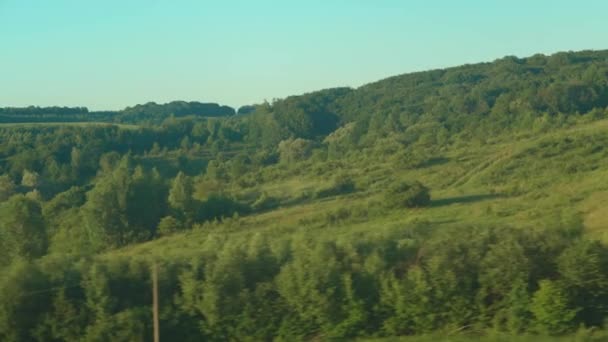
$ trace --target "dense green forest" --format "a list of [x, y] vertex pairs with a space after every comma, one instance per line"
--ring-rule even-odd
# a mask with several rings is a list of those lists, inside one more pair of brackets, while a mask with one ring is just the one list
[[[58, 122], [94, 122], [117, 123], [158, 124], [170, 117], [181, 117], [185, 116], [202, 117], [222, 117], [235, 115], [236, 111], [228, 106], [221, 106], [215, 103], [208, 103], [177, 101], [165, 104], [157, 104], [153, 102], [126, 108], [120, 111], [90, 111], [85, 107], [38, 107], [32, 106], [24, 108], [6, 107], [0, 109], [0, 123], [28, 123], [39, 122], [43, 123]], [[251, 105], [239, 108], [239, 114], [246, 114], [250, 112]]]
[[0, 341], [148, 341], [152, 337], [151, 267], [158, 264], [161, 340], [192, 341], [402, 340], [532, 340], [560, 338], [603, 342], [608, 334], [608, 51], [583, 51], [525, 58], [507, 57], [491, 62], [396, 76], [357, 88], [334, 88], [238, 108], [195, 102], [147, 103], [118, 111], [96, 112], [83, 108], [0, 108]]

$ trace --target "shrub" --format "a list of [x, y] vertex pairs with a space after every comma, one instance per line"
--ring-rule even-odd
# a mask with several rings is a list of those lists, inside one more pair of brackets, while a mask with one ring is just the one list
[[252, 205], [252, 209], [256, 210], [257, 211], [269, 210], [275, 208], [279, 205], [280, 201], [276, 198], [268, 195], [267, 193], [263, 192], [262, 193], [255, 201]]
[[166, 216], [161, 219], [158, 225], [158, 234], [162, 236], [166, 236], [183, 229], [183, 223], [177, 219], [171, 216]]
[[208, 197], [208, 199], [201, 204], [199, 211], [198, 218], [203, 221], [215, 219], [219, 219], [232, 216], [236, 213], [244, 214], [248, 212], [250, 208], [246, 205], [239, 202], [230, 197], [219, 194], [213, 194]]
[[343, 174], [338, 174], [334, 179], [331, 186], [317, 191], [316, 196], [317, 198], [321, 198], [351, 193], [355, 191], [356, 187], [354, 182], [350, 176]]
[[430, 196], [429, 189], [419, 182], [415, 181], [413, 182], [401, 182], [389, 188], [389, 189], [385, 196], [385, 202], [388, 207], [397, 208], [407, 207], [407, 208], [428, 206], [430, 203]]

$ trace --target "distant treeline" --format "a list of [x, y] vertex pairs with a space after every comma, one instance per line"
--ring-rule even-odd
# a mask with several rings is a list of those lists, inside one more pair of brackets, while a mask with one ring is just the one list
[[215, 117], [225, 117], [237, 114], [234, 108], [227, 106], [223, 106], [216, 103], [184, 102], [186, 101], [174, 101], [166, 104], [157, 104], [153, 102], [126, 108], [118, 113], [118, 117], [121, 122], [128, 123], [136, 123], [148, 121], [160, 122], [171, 115], [177, 117], [192, 116]]
[[[132, 123], [160, 123], [170, 116], [179, 117], [191, 116], [208, 117], [223, 117], [235, 115], [236, 112], [234, 108], [213, 103], [208, 103], [176, 101], [165, 104], [159, 104], [152, 102], [123, 109], [119, 111], [90, 111], [85, 107], [40, 107], [34, 106], [18, 108], [14, 107], [0, 108], [0, 123], [54, 122], [86, 122], [90, 121], [103, 122]], [[247, 113], [249, 105], [238, 111], [240, 114]]]
[[[101, 113], [92, 113], [85, 107], [61, 107], [57, 106], [49, 107], [28, 106], [19, 108], [15, 107], [10, 107], [0, 108], [0, 123], [40, 122], [62, 122], [85, 121], [89, 121], [93, 117], [99, 117]], [[104, 114], [104, 121], [109, 118], [109, 114]]]
[[57, 106], [49, 107], [44, 107], [31, 106], [27, 107], [10, 107], [0, 108], [0, 115], [13, 116], [40, 116], [51, 115], [62, 116], [85, 115], [89, 113], [88, 109], [85, 107], [61, 107]]

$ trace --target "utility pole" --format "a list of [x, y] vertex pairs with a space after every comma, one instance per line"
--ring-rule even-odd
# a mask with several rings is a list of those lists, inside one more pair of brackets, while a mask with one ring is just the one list
[[152, 269], [152, 274], [153, 296], [153, 315], [154, 337], [154, 342], [159, 342], [159, 323], [158, 300], [158, 266], [155, 260]]

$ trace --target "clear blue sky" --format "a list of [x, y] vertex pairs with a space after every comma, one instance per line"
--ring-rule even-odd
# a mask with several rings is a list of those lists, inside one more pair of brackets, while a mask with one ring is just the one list
[[527, 56], [538, 52], [548, 54], [559, 50], [608, 49], [608, 0], [569, 1], [555, 0], [423, 0], [281, 0], [197, 0], [0, 0], [0, 106], [51, 105], [87, 106], [94, 109], [118, 109], [128, 105], [150, 101], [165, 102], [177, 99], [206, 101], [238, 106], [334, 86], [357, 86], [386, 77], [407, 72], [492, 60], [507, 55]]

